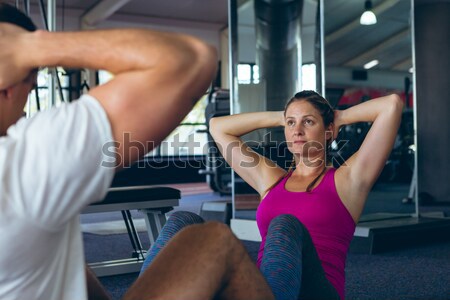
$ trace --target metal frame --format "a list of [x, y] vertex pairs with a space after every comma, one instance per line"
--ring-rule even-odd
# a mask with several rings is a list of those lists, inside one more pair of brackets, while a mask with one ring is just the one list
[[[237, 0], [228, 0], [228, 16], [229, 36], [228, 40], [229, 44], [229, 76], [230, 98], [230, 114], [234, 114], [234, 104], [238, 97], [237, 70], [237, 64], [238, 60], [237, 56], [238, 52], [238, 15], [237, 17], [238, 7]], [[235, 196], [235, 172], [231, 169], [231, 181], [232, 203], [232, 217], [234, 220], [236, 211]]]
[[416, 63], [415, 40], [415, 18], [414, 20], [415, 11], [414, 0], [411, 0], [411, 34], [412, 56], [412, 61], [413, 71], [412, 75], [413, 79], [412, 83], [413, 103], [413, 117], [414, 137], [414, 141], [416, 148], [414, 154], [414, 163], [413, 178], [411, 184], [413, 186], [415, 193], [413, 197], [415, 204], [415, 212], [414, 216], [419, 218], [419, 204], [418, 193], [419, 195], [418, 186], [418, 150], [417, 123], [418, 125], [417, 116], [417, 92], [416, 69]]
[[325, 62], [325, 42], [324, 21], [324, 0], [320, 0], [319, 6], [320, 8], [320, 12], [319, 10], [320, 16], [320, 44], [321, 66], [320, 70], [321, 74], [321, 93], [324, 98], [326, 98], [326, 89]]
[[[82, 214], [118, 211], [126, 211], [127, 219], [125, 220], [132, 244], [137, 243], [136, 247], [132, 247], [138, 252], [136, 257], [109, 261], [96, 262], [88, 265], [98, 277], [139, 272], [145, 259], [142, 249], [139, 249], [139, 240], [130, 215], [129, 210], [137, 209], [144, 214], [150, 244], [154, 243], [166, 221], [165, 212], [176, 206], [179, 206], [179, 199], [173, 198], [168, 199], [124, 202], [120, 203], [102, 204], [94, 204], [87, 207], [82, 211]], [[109, 189], [110, 192], [132, 190], [150, 188], [155, 186], [134, 186], [132, 187], [118, 187]], [[127, 221], [131, 222], [128, 225]]]

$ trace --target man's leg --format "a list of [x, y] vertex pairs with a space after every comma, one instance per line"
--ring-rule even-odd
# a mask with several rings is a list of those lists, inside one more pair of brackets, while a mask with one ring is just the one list
[[88, 299], [91, 300], [110, 300], [111, 298], [110, 296], [91, 269], [86, 265], [85, 267], [87, 284], [87, 289]]
[[247, 300], [258, 299], [274, 299], [272, 292], [259, 271], [251, 260], [243, 246], [226, 225], [218, 223], [207, 223], [200, 225], [193, 225], [186, 228], [169, 241], [165, 248], [160, 252], [146, 271], [138, 279], [125, 296], [125, 300], [165, 299], [202, 300], [218, 298], [219, 299]]
[[172, 214], [169, 218], [159, 234], [157, 239], [151, 247], [148, 252], [145, 260], [140, 271], [141, 276], [144, 272], [152, 262], [156, 256], [176, 234], [181, 230], [187, 226], [195, 224], [199, 224], [204, 223], [204, 220], [199, 216], [193, 213], [184, 211], [179, 211]]

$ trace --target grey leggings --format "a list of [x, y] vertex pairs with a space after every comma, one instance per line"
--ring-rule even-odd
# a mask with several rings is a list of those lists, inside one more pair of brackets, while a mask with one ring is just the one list
[[286, 299], [309, 299], [338, 300], [340, 297], [337, 292], [326, 277], [314, 245], [308, 231], [300, 221], [295, 217], [291, 215], [280, 215], [273, 219], [270, 224], [265, 243], [263, 257], [261, 263], [260, 269], [272, 290], [277, 300]]
[[[325, 276], [322, 266], [310, 236], [305, 227], [293, 215], [280, 215], [271, 222], [266, 239], [264, 253], [260, 268], [262, 273], [272, 290], [277, 300], [313, 299], [336, 300], [340, 299], [338, 293]], [[199, 216], [189, 212], [175, 212], [171, 216], [162, 230], [156, 241], [149, 251], [141, 270], [141, 274], [148, 267], [159, 252], [175, 234], [188, 225], [203, 223], [205, 221]]]

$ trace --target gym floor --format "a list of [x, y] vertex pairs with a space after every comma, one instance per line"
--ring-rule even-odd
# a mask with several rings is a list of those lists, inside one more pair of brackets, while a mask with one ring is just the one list
[[[371, 299], [376, 300], [409, 299], [450, 299], [450, 288], [448, 284], [450, 277], [450, 242], [446, 241], [373, 255], [349, 253], [347, 261], [346, 274], [346, 299]], [[132, 248], [127, 235], [123, 229], [115, 227], [112, 231], [101, 231], [91, 225], [107, 225], [115, 222], [119, 224], [122, 219], [120, 212], [111, 213], [91, 214], [81, 216], [82, 227], [87, 231], [83, 233], [86, 258], [87, 262], [92, 262], [125, 258], [129, 258], [132, 252]], [[376, 186], [370, 195], [366, 206], [365, 213], [371, 213], [388, 211], [397, 213], [414, 212], [413, 204], [401, 204], [401, 199], [407, 194], [409, 186], [404, 184], [382, 184]], [[229, 199], [230, 197], [222, 197], [211, 192], [205, 184], [177, 185], [182, 192], [182, 198], [179, 206], [173, 211], [184, 210], [199, 213], [201, 205], [204, 201], [211, 201]], [[122, 275], [105, 277], [100, 279], [114, 299], [120, 299], [139, 274]], [[256, 260], [259, 243], [243, 241], [252, 259]], [[424, 207], [424, 211], [443, 211], [450, 215], [450, 206]], [[136, 212], [132, 212], [137, 224], [137, 228], [145, 229], [142, 223], [142, 216]], [[141, 230], [140, 237], [144, 248], [149, 248], [148, 238], [145, 232]], [[254, 211], [241, 211], [240, 214], [250, 219], [254, 218]]]

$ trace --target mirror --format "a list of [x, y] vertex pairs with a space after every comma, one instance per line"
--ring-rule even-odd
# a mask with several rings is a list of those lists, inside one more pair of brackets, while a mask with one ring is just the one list
[[[414, 142], [414, 123], [412, 93], [413, 89], [412, 37], [411, 24], [411, 0], [371, 0], [372, 10], [376, 17], [376, 25], [361, 25], [361, 16], [365, 8], [365, 1], [323, 0], [323, 12], [325, 93], [326, 98], [338, 109], [344, 109], [367, 100], [393, 93], [399, 94], [406, 103], [402, 117], [402, 121], [393, 150], [383, 171], [368, 198], [361, 220], [379, 218], [389, 218], [404, 214], [408, 216], [416, 212], [410, 192], [410, 188], [414, 166], [415, 147]], [[370, 127], [370, 123], [361, 123], [344, 127], [337, 138], [349, 142], [338, 151], [345, 160], [358, 149]]]
[[[369, 99], [392, 93], [398, 93], [407, 103], [395, 148], [369, 199], [364, 213], [413, 214], [416, 210], [411, 202], [403, 204], [402, 200], [408, 197], [414, 165], [414, 138], [412, 100], [413, 83], [412, 76], [411, 0], [372, 0], [372, 6], [378, 22], [374, 25], [360, 25], [360, 17], [364, 10], [365, 0], [303, 0], [281, 1], [257, 0], [229, 0], [231, 114], [270, 110], [283, 110], [285, 102], [296, 92], [305, 89], [311, 89], [323, 93], [333, 106], [342, 109]], [[278, 148], [284, 139], [282, 129], [256, 131], [243, 137], [254, 149], [276, 161], [283, 168], [290, 155]], [[234, 173], [233, 178], [233, 219], [255, 220], [256, 210], [260, 200], [258, 195]], [[334, 150], [344, 157], [354, 153], [371, 124], [356, 124], [341, 131], [340, 138], [352, 141], [345, 146]], [[364, 65], [374, 60], [371, 67]]]
[[[302, 88], [315, 89], [314, 47], [315, 43], [315, 28], [317, 4], [313, 1], [290, 0], [286, 1], [245, 0], [239, 1], [230, 0], [230, 27], [231, 71], [235, 76], [231, 76], [231, 113], [235, 114], [239, 113], [259, 111], [276, 111], [283, 110], [286, 101]], [[258, 130], [244, 136], [243, 140], [255, 150], [269, 157], [283, 167], [288, 168], [292, 157], [286, 148], [284, 141], [284, 133], [282, 128]], [[260, 201], [259, 195], [238, 176], [234, 174], [233, 190], [234, 218], [255, 220], [256, 209]], [[302, 80], [302, 62], [309, 62], [303, 68], [312, 75], [305, 76], [308, 80]]]

